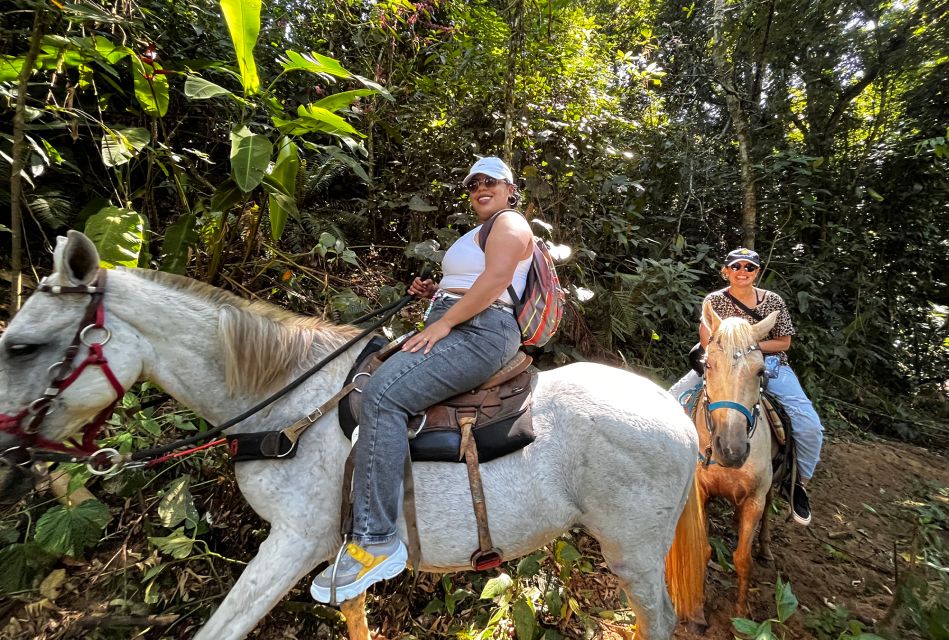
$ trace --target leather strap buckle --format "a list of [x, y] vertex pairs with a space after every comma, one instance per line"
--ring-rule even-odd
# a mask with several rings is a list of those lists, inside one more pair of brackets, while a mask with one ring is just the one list
[[493, 547], [486, 551], [479, 549], [473, 553], [470, 559], [470, 563], [473, 569], [477, 571], [482, 571], [492, 569], [500, 566], [502, 562], [502, 558], [500, 550], [495, 547]]

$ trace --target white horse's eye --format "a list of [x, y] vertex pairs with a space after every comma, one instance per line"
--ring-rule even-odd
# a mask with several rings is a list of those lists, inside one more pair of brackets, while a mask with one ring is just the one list
[[11, 343], [6, 346], [6, 350], [9, 356], [14, 357], [21, 357], [31, 355], [37, 351], [42, 345], [37, 344], [17, 343]]

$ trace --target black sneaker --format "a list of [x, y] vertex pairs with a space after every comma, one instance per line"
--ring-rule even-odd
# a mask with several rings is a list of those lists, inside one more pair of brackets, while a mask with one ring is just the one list
[[797, 523], [805, 526], [810, 524], [811, 520], [811, 511], [808, 496], [805, 487], [799, 483], [795, 483], [792, 498], [792, 512], [793, 518]]

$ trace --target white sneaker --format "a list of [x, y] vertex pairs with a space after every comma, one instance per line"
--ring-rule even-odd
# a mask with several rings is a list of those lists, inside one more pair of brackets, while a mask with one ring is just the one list
[[331, 593], [335, 570], [336, 599], [337, 603], [352, 599], [363, 593], [374, 583], [394, 577], [403, 571], [407, 562], [407, 551], [405, 546], [397, 537], [386, 543], [365, 545], [365, 548], [353, 543], [347, 544], [337, 563], [329, 566], [315, 578], [311, 586], [311, 594], [314, 599], [323, 603], [331, 603]]

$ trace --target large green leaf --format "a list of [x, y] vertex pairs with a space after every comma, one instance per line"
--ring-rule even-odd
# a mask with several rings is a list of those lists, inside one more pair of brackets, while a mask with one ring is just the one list
[[231, 150], [230, 154], [231, 166], [231, 177], [244, 193], [251, 191], [259, 185], [264, 176], [273, 152], [273, 145], [265, 136], [252, 133], [244, 126], [241, 130], [231, 133]]
[[285, 120], [274, 116], [273, 121], [278, 130], [287, 135], [301, 135], [307, 133], [323, 133], [342, 137], [351, 135], [361, 137], [365, 137], [341, 117], [323, 108], [311, 105], [300, 105], [297, 110], [298, 118], [294, 120]]
[[144, 240], [144, 222], [140, 214], [133, 210], [107, 206], [87, 219], [84, 231], [97, 247], [101, 265], [106, 268], [118, 265], [129, 267], [137, 267]]
[[160, 65], [144, 64], [138, 56], [131, 56], [135, 97], [145, 113], [150, 116], [163, 117], [167, 112], [169, 104], [169, 88], [167, 76], [155, 72], [160, 70]]
[[105, 129], [101, 141], [101, 154], [104, 164], [108, 167], [119, 166], [128, 162], [140, 151], [148, 145], [151, 139], [150, 134], [147, 129], [136, 127], [137, 128]]
[[374, 95], [378, 92], [372, 89], [359, 89], [337, 93], [312, 103], [312, 107], [318, 107], [332, 112], [350, 106], [354, 101], [363, 96]]
[[533, 602], [523, 594], [515, 603], [513, 609], [513, 616], [517, 640], [532, 640], [537, 629], [536, 614]]
[[16, 57], [4, 55], [0, 55], [0, 82], [17, 80], [24, 62], [24, 57]]
[[354, 75], [353, 77], [366, 87], [374, 90], [391, 102], [394, 102], [395, 100], [391, 93], [380, 84], [359, 75]]
[[798, 606], [798, 600], [792, 590], [790, 583], [783, 581], [779, 576], [777, 581], [775, 593], [777, 617], [779, 622], [783, 623], [794, 613]]
[[166, 230], [162, 248], [163, 257], [160, 267], [162, 271], [181, 275], [185, 274], [191, 250], [198, 243], [199, 239], [195, 226], [196, 218], [192, 212], [182, 216]]
[[149, 537], [149, 541], [153, 544], [161, 551], [177, 559], [183, 559], [188, 557], [191, 553], [194, 544], [194, 540], [185, 534], [183, 527], [179, 527], [172, 532], [169, 536], [161, 537]]
[[489, 580], [485, 585], [480, 596], [481, 599], [493, 599], [505, 593], [513, 587], [513, 581], [510, 576], [505, 573], [502, 573], [495, 577]]
[[285, 72], [297, 70], [306, 71], [313, 73], [321, 73], [342, 78], [349, 78], [353, 75], [344, 68], [336, 59], [313, 52], [306, 54], [301, 54], [295, 51], [287, 50], [286, 57], [278, 60]]
[[282, 138], [278, 144], [277, 159], [269, 177], [282, 189], [282, 194], [270, 194], [269, 199], [269, 214], [271, 229], [271, 235], [274, 241], [279, 240], [283, 232], [288, 215], [296, 215], [296, 205], [295, 198], [297, 178], [300, 166], [298, 149], [296, 144], [288, 138]]
[[87, 500], [75, 506], [56, 506], [45, 513], [38, 521], [36, 527], [35, 541], [47, 551], [70, 556], [79, 556], [85, 548], [98, 542], [105, 527], [111, 518], [108, 508], [97, 500]]
[[184, 522], [186, 526], [193, 526], [197, 523], [199, 516], [189, 489], [191, 477], [186, 474], [173, 480], [166, 486], [164, 495], [158, 506], [158, 514], [162, 525], [168, 528], [174, 527]]
[[103, 36], [94, 36], [94, 49], [110, 64], [114, 64], [125, 57], [134, 53], [131, 49], [123, 45], [117, 45], [107, 38]]
[[253, 54], [253, 50], [256, 44], [260, 29], [261, 0], [221, 0], [220, 5], [231, 36], [237, 59], [245, 95], [255, 94], [260, 88], [260, 82]]
[[218, 186], [212, 195], [210, 205], [211, 211], [216, 212], [225, 212], [235, 205], [240, 202], [243, 197], [243, 193], [236, 183], [228, 178], [225, 182]]
[[186, 96], [191, 99], [198, 100], [202, 100], [224, 95], [229, 96], [234, 96], [232, 92], [216, 84], [206, 80], [198, 76], [188, 76], [185, 83], [184, 90]]

